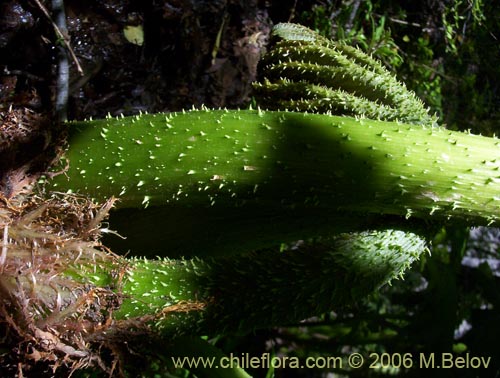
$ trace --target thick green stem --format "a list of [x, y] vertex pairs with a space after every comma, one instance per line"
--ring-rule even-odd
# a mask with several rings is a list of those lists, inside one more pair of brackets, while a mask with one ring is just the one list
[[234, 111], [195, 111], [177, 114], [159, 114], [75, 123], [66, 156], [70, 163], [68, 171], [51, 182], [53, 190], [80, 192], [101, 200], [113, 196], [119, 196], [121, 207], [161, 206], [175, 210], [176, 217], [199, 212], [200, 216], [222, 214], [255, 214], [258, 208], [266, 218], [257, 221], [271, 226], [274, 216], [284, 216], [317, 211], [327, 215], [342, 212], [353, 214], [387, 214], [428, 219], [462, 219], [474, 224], [497, 223], [500, 215], [500, 149], [498, 140], [434, 127], [430, 128], [387, 122], [321, 115], [286, 112]]
[[[496, 140], [451, 132], [441, 128], [414, 127], [403, 124], [285, 112], [237, 111], [219, 111], [146, 115], [77, 123], [70, 139], [68, 181], [61, 177], [53, 182], [53, 189], [77, 191], [101, 199], [119, 195], [121, 208], [150, 207], [147, 211], [120, 210], [112, 220], [113, 227], [129, 238], [121, 245], [118, 239], [108, 242], [117, 249], [162, 253], [192, 255], [202, 249], [210, 253], [237, 252], [319, 235], [373, 228], [389, 221], [377, 219], [380, 215], [442, 220], [451, 218], [477, 224], [496, 223], [499, 215], [499, 148]], [[256, 86], [263, 102], [281, 109], [312, 110], [411, 122], [431, 126], [436, 122], [415, 95], [372, 58], [353, 48], [332, 42], [299, 25], [278, 24], [272, 33], [281, 39], [267, 55], [263, 72], [271, 78]]]
[[[112, 204], [111, 200], [98, 210], [90, 201], [73, 196], [64, 196], [39, 204], [29, 202], [20, 210], [12, 209], [16, 214], [8, 224], [3, 222], [2, 258], [0, 264], [0, 319], [11, 327], [13, 335], [30, 345], [29, 353], [38, 353], [46, 360], [63, 356], [67, 364], [79, 367], [92, 363], [105, 346], [117, 353], [122, 348], [136, 350], [129, 341], [149, 340], [143, 345], [150, 348], [160, 340], [167, 343], [175, 336], [214, 335], [233, 332], [248, 332], [254, 329], [298, 322], [307, 317], [327, 312], [358, 301], [382, 285], [398, 277], [426, 250], [425, 241], [414, 233], [391, 230], [351, 233], [316, 240], [314, 244], [300, 243], [282, 252], [266, 251], [229, 257], [160, 260], [128, 259], [103, 251], [95, 240], [99, 233], [99, 226]], [[190, 355], [208, 351], [200, 345], [196, 349], [188, 342], [179, 353]], [[237, 369], [236, 373], [245, 376], [244, 372]]]
[[[183, 334], [214, 335], [226, 332], [247, 332], [253, 329], [297, 322], [302, 319], [353, 303], [389, 281], [401, 275], [425, 249], [425, 241], [414, 234], [388, 230], [386, 231], [354, 233], [320, 241], [313, 246], [303, 245], [281, 253], [275, 252], [243, 255], [229, 258], [180, 260], [149, 260], [114, 257], [80, 246], [66, 246], [56, 255], [36, 254], [23, 258], [19, 251], [10, 250], [3, 275], [0, 279], [0, 288], [7, 292], [13, 301], [18, 299], [21, 317], [29, 319], [37, 329], [54, 329], [69, 337], [67, 329], [78, 330], [86, 340], [113, 340], [114, 336], [150, 332], [156, 335], [170, 336]], [[74, 248], [83, 249], [83, 253], [75, 254]]]

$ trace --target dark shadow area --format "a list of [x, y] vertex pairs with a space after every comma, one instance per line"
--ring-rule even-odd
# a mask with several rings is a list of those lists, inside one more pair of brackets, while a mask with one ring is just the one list
[[[120, 209], [111, 213], [109, 222], [112, 228], [127, 239], [121, 239], [112, 234], [105, 238], [105, 243], [116, 252], [145, 256], [196, 256], [238, 253], [262, 248], [275, 247], [302, 239], [364, 229], [374, 229], [394, 225], [398, 228], [408, 227], [409, 223], [398, 216], [391, 217], [375, 214], [347, 212], [341, 210], [360, 203], [368, 203], [382, 188], [376, 178], [377, 173], [370, 168], [371, 151], [366, 148], [366, 153], [350, 149], [345, 137], [329, 132], [328, 125], [320, 124], [313, 126], [298, 114], [288, 116], [284, 123], [277, 119], [269, 126], [279, 131], [268, 158], [274, 162], [264, 180], [258, 184], [258, 190], [254, 192], [254, 186], [246, 188], [237, 187], [238, 199], [231, 198], [229, 192], [220, 190], [212, 195], [217, 195], [217, 201], [209, 206], [205, 195], [196, 201], [197, 194], [194, 188], [188, 199], [179, 199], [176, 204], [144, 209]], [[340, 158], [344, 164], [341, 168], [334, 165]], [[363, 175], [353, 173], [362, 168]], [[166, 192], [165, 198], [171, 196]]]

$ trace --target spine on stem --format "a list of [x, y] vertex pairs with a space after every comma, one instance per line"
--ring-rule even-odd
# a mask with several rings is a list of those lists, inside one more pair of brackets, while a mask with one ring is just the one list
[[100, 252], [89, 243], [75, 241], [60, 245], [59, 253], [53, 253], [49, 246], [53, 241], [46, 241], [36, 253], [30, 254], [12, 239], [2, 269], [0, 288], [5, 295], [1, 305], [11, 313], [18, 312], [14, 319], [28, 332], [52, 332], [62, 338], [69, 337], [65, 342], [78, 340], [73, 331], [85, 340], [112, 340], [115, 336], [148, 333], [165, 336], [186, 335], [212, 335], [237, 331], [246, 332], [259, 328], [298, 322], [302, 319], [353, 303], [389, 281], [400, 276], [426, 249], [425, 241], [415, 234], [392, 230], [343, 234], [333, 238], [321, 240], [313, 245], [303, 245], [286, 251], [203, 259], [179, 260], [163, 259], [157, 260], [129, 259]]
[[[201, 259], [129, 259], [109, 253], [97, 242], [102, 222], [112, 204], [108, 202], [99, 210], [87, 200], [72, 196], [60, 196], [40, 203], [34, 199], [24, 204], [22, 209], [13, 209], [14, 215], [8, 225], [0, 218], [3, 233], [0, 284], [0, 319], [10, 326], [9, 342], [18, 346], [16, 350], [40, 357], [36, 360], [58, 361], [64, 357], [62, 365], [80, 368], [97, 361], [103, 346], [115, 351], [128, 340], [169, 340], [175, 336], [215, 335], [228, 332], [245, 332], [264, 327], [297, 322], [307, 317], [354, 303], [389, 281], [399, 277], [426, 249], [425, 240], [413, 233], [394, 230], [349, 233], [319, 240], [315, 243], [298, 245], [285, 251]], [[190, 354], [198, 352], [186, 345]], [[128, 348], [135, 349], [131, 342]]]
[[66, 155], [70, 165], [66, 173], [55, 178], [49, 185], [53, 190], [78, 192], [102, 200], [113, 196], [120, 197], [119, 207], [167, 206], [175, 209], [181, 217], [183, 210], [226, 211], [259, 207], [280, 213], [302, 209], [320, 209], [335, 212], [389, 214], [427, 218], [456, 218], [479, 224], [496, 223], [500, 215], [500, 147], [497, 139], [450, 131], [439, 127], [426, 127], [362, 119], [290, 112], [213, 110], [171, 114], [158, 114], [80, 122], [71, 126], [75, 131], [71, 137]]
[[338, 115], [359, 116], [390, 121], [397, 120], [408, 123], [430, 125], [436, 124], [436, 118], [430, 115], [421, 101], [376, 60], [359, 50], [341, 43], [331, 41], [300, 25], [285, 23], [275, 25], [272, 33], [278, 40], [266, 55], [261, 63], [261, 76], [266, 78], [253, 86], [258, 97], [263, 105], [269, 109], [280, 110], [286, 109], [299, 111], [328, 112]]

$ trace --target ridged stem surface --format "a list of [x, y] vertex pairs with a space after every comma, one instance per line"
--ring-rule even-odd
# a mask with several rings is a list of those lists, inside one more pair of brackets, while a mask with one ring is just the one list
[[450, 131], [443, 128], [415, 126], [396, 123], [324, 115], [287, 112], [211, 110], [172, 114], [155, 114], [77, 123], [71, 126], [74, 130], [66, 156], [70, 164], [68, 171], [52, 180], [51, 187], [56, 190], [80, 192], [101, 200], [114, 196], [120, 197], [119, 207], [170, 206], [177, 211], [196, 209], [211, 211], [262, 208], [271, 213], [321, 208], [325, 213], [338, 211], [415, 216], [428, 219], [457, 217], [478, 224], [497, 222], [500, 215], [500, 147], [497, 139]]
[[81, 336], [90, 340], [112, 340], [119, 334], [131, 335], [144, 332], [165, 336], [182, 335], [214, 335], [227, 332], [246, 332], [259, 328], [298, 322], [302, 319], [353, 303], [389, 281], [400, 276], [426, 249], [425, 241], [415, 234], [392, 230], [344, 234], [320, 241], [314, 245], [305, 244], [286, 251], [203, 259], [177, 260], [164, 259], [158, 260], [132, 259], [107, 255], [82, 244], [61, 246], [61, 252], [49, 254], [43, 249], [29, 257], [23, 257], [21, 250], [11, 247], [0, 280], [0, 288], [12, 296], [11, 300], [19, 303], [20, 319], [25, 317], [39, 330], [54, 329], [65, 335], [67, 329], [83, 332]]

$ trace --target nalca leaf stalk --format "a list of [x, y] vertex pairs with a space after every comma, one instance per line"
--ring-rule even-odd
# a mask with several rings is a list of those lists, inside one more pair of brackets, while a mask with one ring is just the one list
[[428, 219], [461, 219], [474, 224], [497, 224], [500, 214], [500, 151], [498, 139], [451, 131], [440, 127], [429, 127], [318, 114], [253, 110], [201, 110], [182, 113], [142, 115], [73, 123], [65, 158], [69, 161], [69, 170], [50, 181], [50, 189], [85, 194], [102, 201], [112, 196], [119, 197], [118, 207], [172, 206], [177, 211], [199, 209], [203, 211], [233, 211], [261, 208], [275, 214], [318, 208], [325, 213], [343, 212], [365, 214], [387, 214]]
[[386, 283], [401, 276], [407, 268], [427, 250], [425, 240], [415, 234], [394, 230], [386, 230], [344, 234], [312, 244], [304, 244], [285, 251], [202, 259], [178, 260], [164, 259], [150, 260], [134, 258], [129, 259], [101, 252], [89, 243], [76, 243], [62, 244], [58, 253], [48, 254], [49, 250], [44, 247], [28, 256], [19, 246], [10, 245], [0, 282], [0, 287], [7, 295], [2, 303], [15, 318], [30, 332], [34, 329], [51, 332], [71, 344], [72, 340], [102, 341], [122, 340], [142, 334], [161, 336], [198, 335], [213, 335], [236, 332], [248, 332], [255, 329], [284, 324], [294, 324], [305, 318], [355, 303]]
[[[161, 343], [166, 349], [161, 352], [179, 354], [178, 348], [188, 355], [207, 352], [205, 347], [188, 342], [198, 336], [250, 331], [275, 325], [294, 324], [307, 317], [354, 304], [388, 282], [401, 276], [427, 249], [425, 240], [416, 234], [394, 230], [353, 232], [317, 240], [313, 243], [298, 243], [282, 251], [263, 251], [224, 257], [181, 259], [160, 259], [126, 258], [112, 253], [99, 242], [104, 220], [113, 204], [113, 199], [99, 207], [84, 197], [60, 194], [50, 200], [31, 196], [0, 210], [0, 231], [3, 236], [0, 266], [0, 318], [10, 328], [4, 339], [8, 345], [15, 345], [9, 357], [35, 363], [47, 361], [56, 369], [67, 366], [71, 371], [97, 364], [103, 366], [103, 349], [117, 353], [136, 350], [146, 353], [157, 353], [148, 349]], [[0, 356], [1, 361], [9, 360], [7, 352]], [[37, 355], [36, 361], [28, 356]]]

